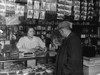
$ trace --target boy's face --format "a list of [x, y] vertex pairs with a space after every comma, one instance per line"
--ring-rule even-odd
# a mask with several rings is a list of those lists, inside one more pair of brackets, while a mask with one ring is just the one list
[[29, 37], [33, 37], [33, 36], [35, 33], [34, 29], [32, 28], [31, 27], [28, 31], [28, 35]]

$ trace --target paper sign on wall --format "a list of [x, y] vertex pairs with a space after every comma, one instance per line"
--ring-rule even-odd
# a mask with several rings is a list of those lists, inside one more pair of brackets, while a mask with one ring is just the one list
[[34, 1], [34, 10], [39, 10], [40, 6], [40, 2], [38, 1]]
[[15, 15], [7, 17], [6, 18], [6, 25], [19, 25], [20, 24], [19, 17]]
[[6, 7], [4, 3], [0, 3], [0, 15], [5, 16], [6, 12]]
[[51, 3], [48, 3], [47, 1], [46, 6], [46, 11], [50, 11]]
[[27, 0], [27, 9], [31, 9], [32, 11], [33, 1], [31, 0]]
[[45, 11], [40, 11], [40, 19], [45, 19]]
[[27, 14], [27, 18], [32, 18], [33, 14], [33, 10], [28, 10]]
[[33, 1], [31, 0], [27, 0], [27, 4], [30, 5], [32, 5]]
[[46, 8], [45, 9], [46, 5], [46, 2], [41, 2], [41, 10], [45, 10]]
[[28, 5], [27, 3], [27, 9], [32, 10], [33, 9], [33, 5]]
[[15, 5], [8, 3], [6, 3], [6, 17], [11, 16], [9, 15], [14, 15], [15, 13]]
[[25, 7], [21, 5], [17, 4], [16, 7], [15, 14], [19, 16], [24, 16], [24, 11]]
[[50, 10], [52, 11], [56, 11], [56, 7], [57, 9], [56, 4], [57, 3], [51, 3], [51, 7]]
[[39, 11], [34, 11], [34, 19], [38, 19], [39, 17]]

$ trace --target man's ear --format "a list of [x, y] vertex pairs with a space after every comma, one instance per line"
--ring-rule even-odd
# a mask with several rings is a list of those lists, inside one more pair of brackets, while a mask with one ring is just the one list
[[59, 31], [61, 34], [64, 33], [63, 29], [60, 29]]

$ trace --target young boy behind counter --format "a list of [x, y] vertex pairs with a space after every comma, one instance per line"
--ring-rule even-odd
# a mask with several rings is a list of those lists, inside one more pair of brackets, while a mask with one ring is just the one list
[[23, 37], [20, 38], [17, 44], [17, 49], [18, 47], [19, 51], [24, 52], [34, 52], [34, 48], [36, 48], [40, 47], [44, 49], [45, 47], [45, 43], [38, 37], [34, 36], [35, 32], [35, 31], [32, 27], [28, 27], [27, 30], [27, 35]]

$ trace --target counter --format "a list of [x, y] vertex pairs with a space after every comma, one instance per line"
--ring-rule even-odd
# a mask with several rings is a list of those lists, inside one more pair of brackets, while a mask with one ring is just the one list
[[83, 67], [84, 75], [96, 75], [100, 73], [100, 56], [96, 56], [96, 57], [89, 58], [87, 57], [83, 57]]
[[[26, 66], [31, 66], [31, 67], [35, 65], [37, 65], [37, 62], [42, 59], [45, 60], [46, 63], [48, 63], [49, 59], [53, 58], [55, 54], [53, 51], [47, 51], [46, 54], [42, 56], [37, 56], [35, 57], [34, 55], [33, 57], [20, 57], [15, 59], [11, 59], [9, 58], [9, 59], [7, 59], [3, 57], [0, 57], [0, 63], [2, 63], [2, 69], [4, 69], [4, 63], [6, 63], [6, 62], [17, 62], [17, 61], [25, 61], [26, 62], [25, 64], [26, 64]], [[49, 53], [53, 52], [53, 55], [51, 56], [49, 55]], [[33, 65], [34, 62], [34, 65]], [[27, 62], [26, 61], [27, 61]]]

